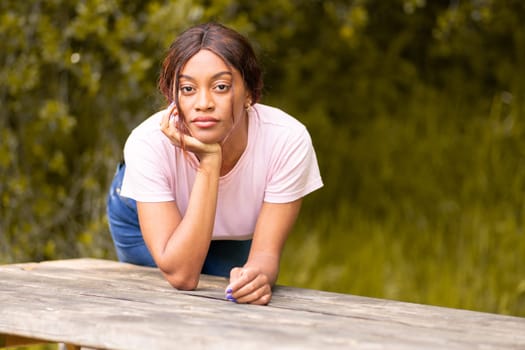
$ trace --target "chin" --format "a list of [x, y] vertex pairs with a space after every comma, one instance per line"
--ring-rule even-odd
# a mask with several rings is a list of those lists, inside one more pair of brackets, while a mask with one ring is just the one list
[[224, 138], [224, 136], [222, 135], [212, 135], [205, 133], [201, 132], [197, 132], [193, 134], [196, 139], [203, 143], [208, 144], [220, 143]]

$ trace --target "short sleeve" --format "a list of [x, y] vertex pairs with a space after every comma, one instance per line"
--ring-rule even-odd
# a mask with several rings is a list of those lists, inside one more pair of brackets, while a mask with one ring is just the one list
[[169, 168], [167, 165], [167, 155], [162, 144], [160, 131], [157, 133], [150, 133], [148, 138], [136, 133], [132, 133], [125, 144], [124, 151], [124, 157], [126, 164], [126, 169], [122, 185], [121, 195], [127, 197], [144, 202], [158, 202], [175, 200], [170, 186], [169, 179]]
[[284, 203], [293, 201], [303, 197], [317, 189], [323, 186], [316, 155], [312, 143], [311, 138], [304, 126], [300, 126], [299, 130], [291, 131], [274, 145], [274, 155], [271, 161], [269, 178], [265, 194], [265, 201], [275, 203]]

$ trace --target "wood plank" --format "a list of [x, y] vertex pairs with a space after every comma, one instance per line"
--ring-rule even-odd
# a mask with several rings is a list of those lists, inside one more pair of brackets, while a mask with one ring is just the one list
[[174, 290], [164, 279], [158, 270], [115, 262], [89, 259], [81, 259], [30, 264], [0, 266], [0, 279], [5, 282], [0, 287], [0, 332], [102, 348], [127, 349], [171, 349], [176, 344], [181, 347], [218, 348], [237, 346], [250, 349], [265, 346], [276, 348], [338, 348], [342, 346], [355, 348], [428, 349], [467, 349], [484, 347], [498, 349], [525, 347], [525, 319], [521, 318], [459, 310], [280, 286], [276, 287], [271, 305], [265, 307], [235, 304], [223, 299], [227, 279], [203, 275], [196, 291], [185, 292]]

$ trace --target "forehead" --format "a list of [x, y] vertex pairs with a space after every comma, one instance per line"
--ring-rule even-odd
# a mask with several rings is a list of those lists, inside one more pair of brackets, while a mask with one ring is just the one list
[[238, 70], [225, 62], [220, 56], [209, 50], [205, 49], [201, 49], [186, 62], [180, 72], [181, 78], [188, 77], [196, 78], [205, 77], [210, 77], [222, 72], [229, 72], [233, 74], [234, 78], [240, 78], [241, 76]]

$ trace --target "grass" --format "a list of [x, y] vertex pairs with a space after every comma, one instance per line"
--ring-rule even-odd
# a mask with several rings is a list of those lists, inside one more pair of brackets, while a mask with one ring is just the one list
[[457, 226], [458, 230], [456, 234], [437, 229], [416, 230], [411, 223], [379, 223], [366, 219], [363, 215], [355, 214], [334, 222], [330, 219], [320, 220], [316, 225], [307, 227], [301, 223], [288, 242], [284, 253], [279, 283], [309, 288], [458, 308], [521, 316], [525, 316], [525, 268], [522, 263], [522, 257], [525, 252], [525, 240], [522, 233], [516, 233], [511, 230], [498, 232], [501, 228], [480, 212], [463, 213], [464, 218]]
[[[497, 96], [488, 107], [477, 112], [471, 106], [440, 103], [430, 95], [407, 104], [402, 116], [379, 116], [351, 134], [334, 129], [330, 143], [338, 145], [339, 160], [322, 160], [328, 146], [321, 140], [321, 162], [325, 188], [307, 198], [299, 221], [285, 248], [279, 283], [288, 285], [436, 305], [520, 316], [525, 316], [525, 231], [525, 124], [519, 114], [519, 106], [509, 106]], [[346, 139], [346, 153], [341, 154], [342, 139]]]

